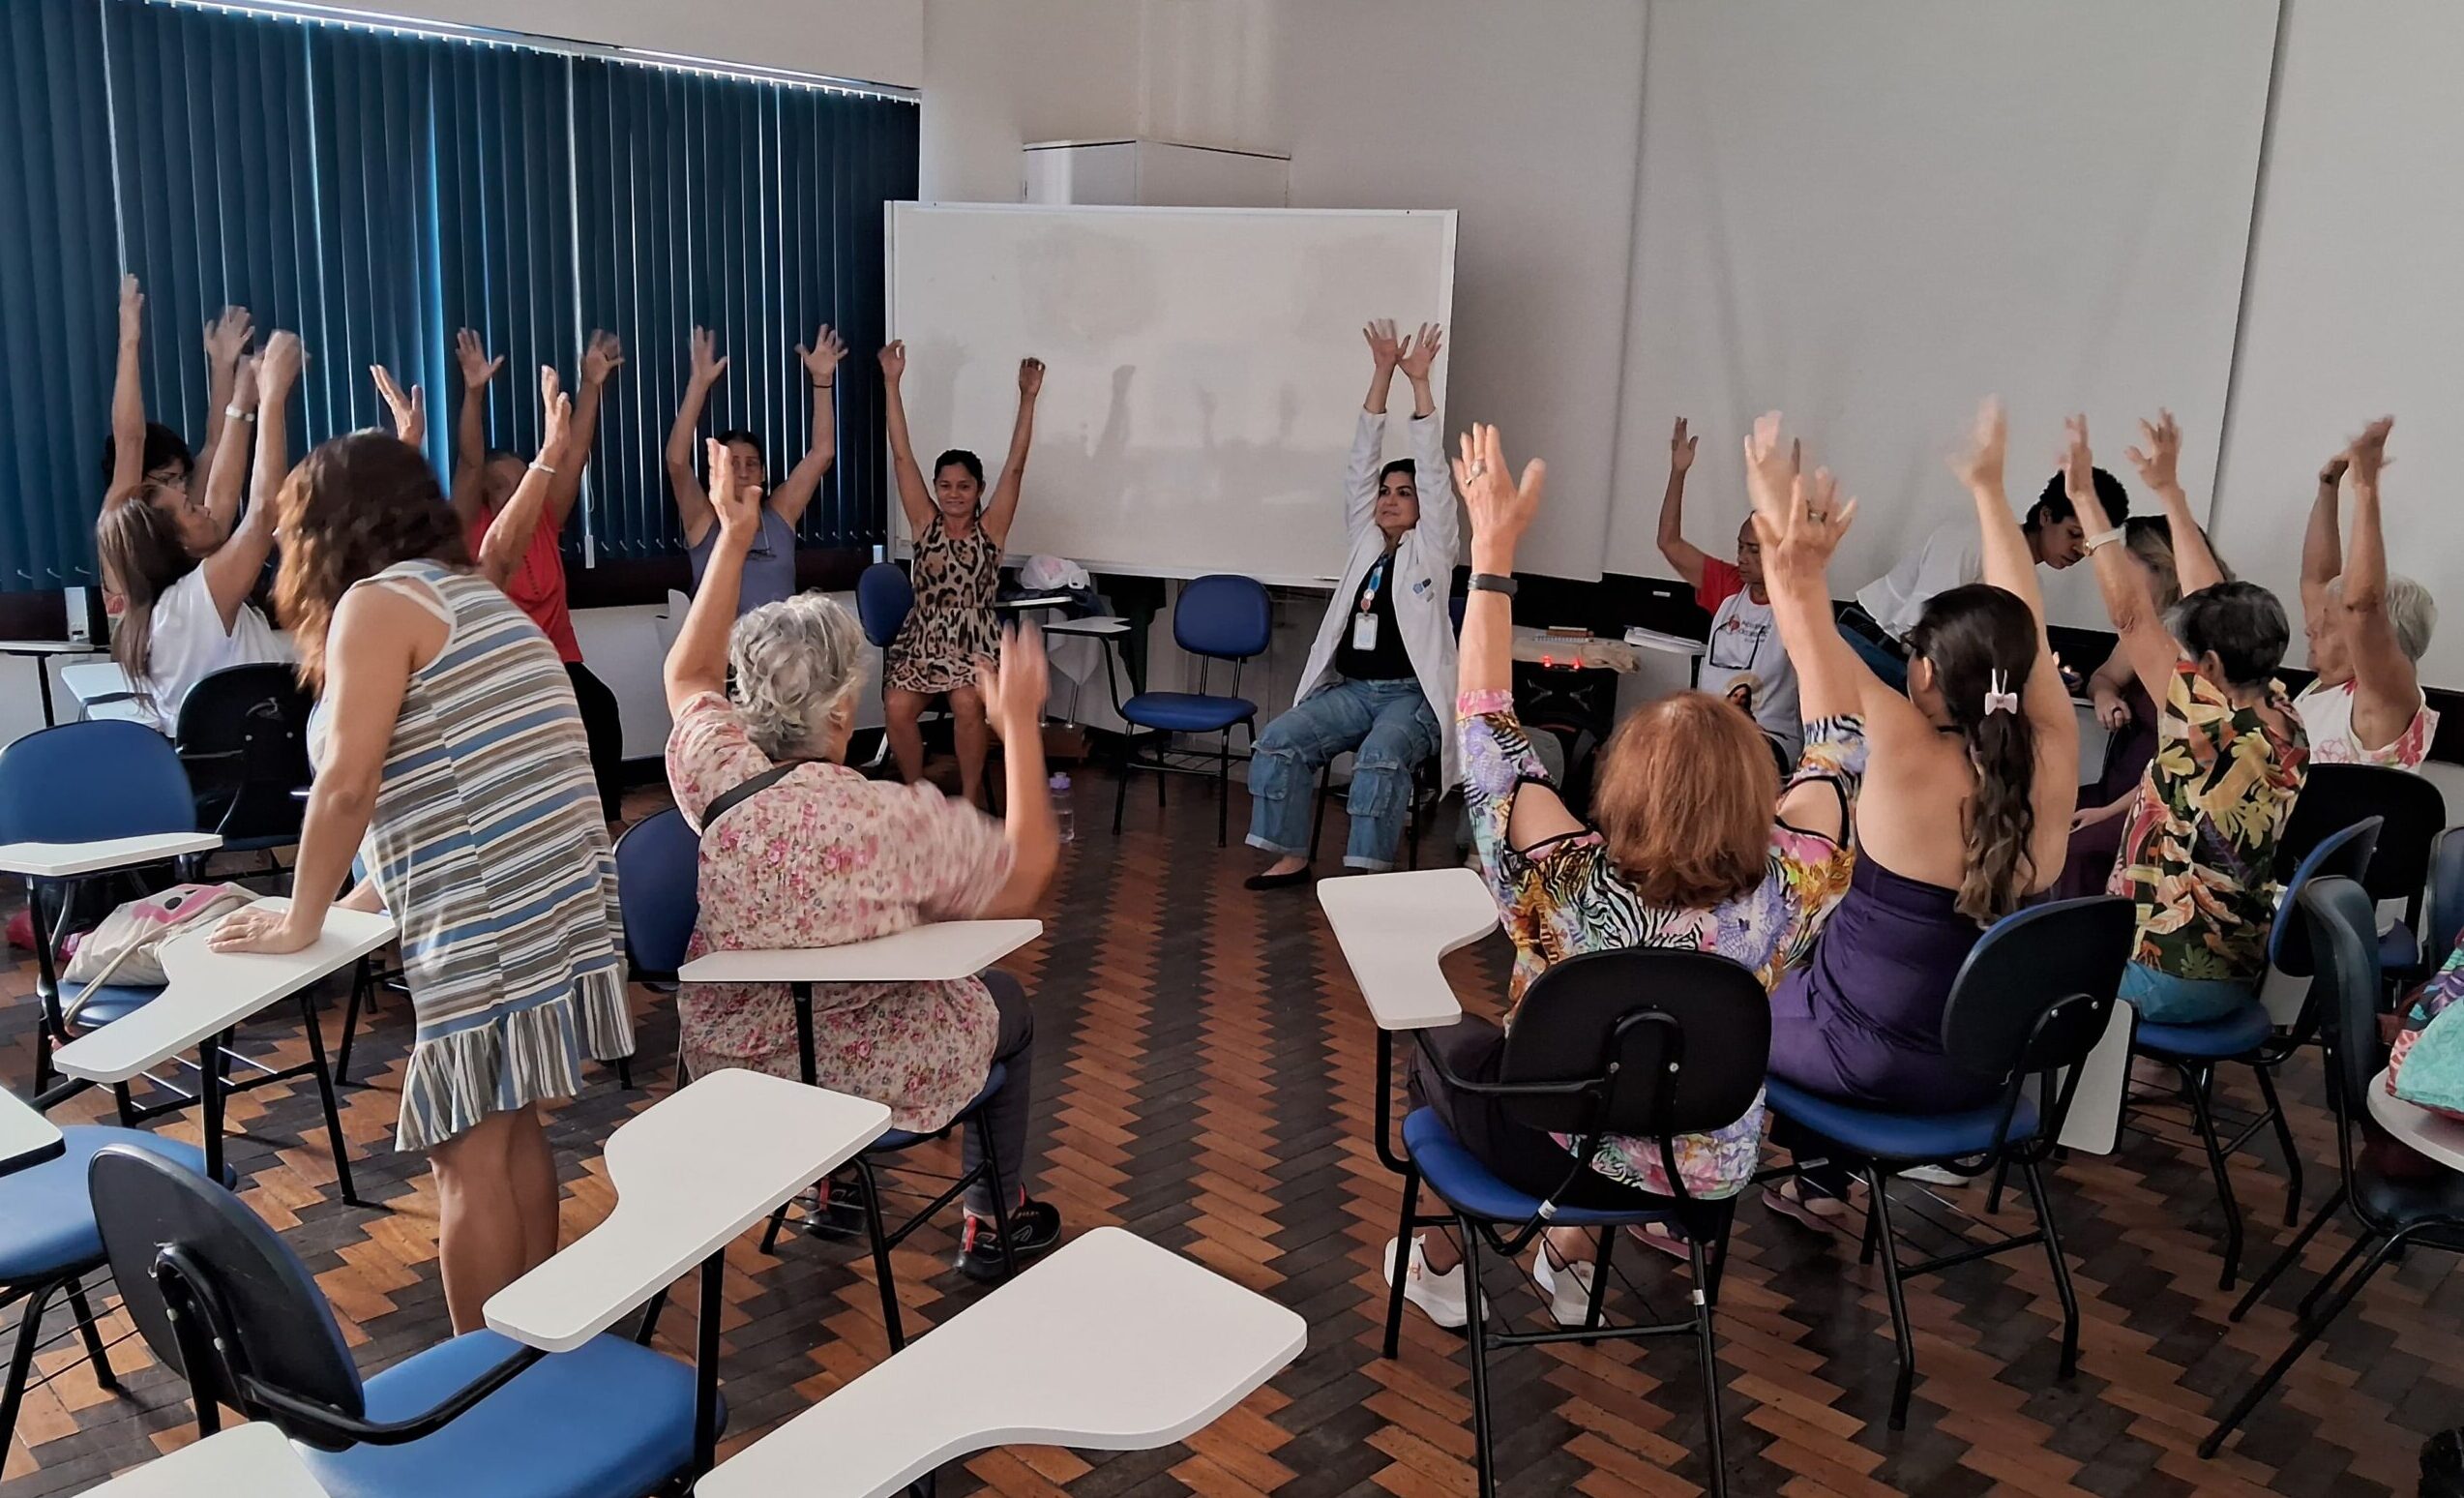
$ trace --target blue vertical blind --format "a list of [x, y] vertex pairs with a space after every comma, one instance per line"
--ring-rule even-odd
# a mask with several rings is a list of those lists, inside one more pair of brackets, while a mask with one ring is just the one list
[[882, 535], [885, 483], [877, 442], [879, 383], [870, 360], [882, 336], [881, 204], [916, 190], [916, 111], [901, 102], [472, 41], [137, 0], [10, 0], [0, 7], [8, 139], [0, 142], [0, 213], [45, 231], [0, 235], [0, 587], [49, 588], [91, 582], [99, 456], [108, 425], [117, 267], [137, 273], [147, 293], [144, 376], [149, 416], [201, 441], [209, 412], [199, 330], [226, 303], [248, 305], [259, 331], [296, 329], [310, 353], [293, 425], [306, 443], [386, 420], [368, 370], [377, 362], [428, 394], [430, 456], [446, 469], [460, 382], [451, 350], [455, 329], [472, 326], [508, 364], [487, 396], [490, 444], [529, 452], [539, 439], [538, 367], [552, 363], [572, 386], [588, 329], [616, 331], [629, 356], [609, 389], [585, 499], [569, 535], [625, 556], [657, 556], [682, 548], [659, 458], [697, 320], [716, 327], [732, 361], [702, 430], [741, 424], [763, 434], [777, 474], [803, 453], [811, 429], [793, 346], [830, 320], [856, 350], [840, 390], [841, 460], [803, 525], [815, 544], [860, 547]]

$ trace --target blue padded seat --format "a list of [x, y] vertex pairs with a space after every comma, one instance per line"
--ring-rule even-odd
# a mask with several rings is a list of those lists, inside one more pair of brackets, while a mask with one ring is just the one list
[[[1405, 1120], [1403, 1133], [1409, 1158], [1432, 1190], [1449, 1205], [1468, 1216], [1501, 1222], [1527, 1221], [1537, 1215], [1542, 1204], [1539, 1198], [1518, 1191], [1499, 1179], [1454, 1137], [1442, 1118], [1433, 1108], [1414, 1109]], [[1635, 1190], [1636, 1207], [1632, 1212], [1559, 1206], [1550, 1220], [1551, 1226], [1610, 1226], [1668, 1219], [1674, 1215], [1675, 1202]]]
[[1120, 708], [1122, 718], [1141, 727], [1180, 732], [1216, 732], [1255, 718], [1256, 704], [1243, 698], [1173, 692], [1147, 692], [1133, 696]]
[[[876, 1153], [901, 1151], [936, 1137], [948, 1130], [946, 1125], [943, 1130], [929, 1132], [912, 1132], [892, 1128], [881, 1135], [863, 1153]], [[979, 1107], [1005, 1084], [1006, 1078], [1005, 1064], [996, 1061], [991, 1067], [984, 1087], [952, 1119], [952, 1126], [963, 1117]]]
[[2133, 1049], [2159, 1056], [2198, 1060], [2236, 1059], [2257, 1050], [2273, 1033], [2273, 1023], [2265, 1008], [2255, 1001], [2216, 1019], [2185, 1024], [2139, 1023]]
[[62, 1128], [64, 1153], [51, 1161], [0, 1178], [0, 1283], [20, 1284], [44, 1280], [101, 1261], [104, 1250], [88, 1190], [88, 1167], [94, 1155], [107, 1144], [131, 1145], [201, 1176], [205, 1167], [200, 1148], [138, 1130], [98, 1125], [73, 1125]]
[[[77, 1009], [73, 1022], [77, 1030], [92, 1030], [113, 1023], [136, 1011], [163, 992], [163, 988], [106, 984], [94, 990], [93, 997]], [[64, 1013], [76, 1004], [87, 991], [78, 985], [62, 982], [61, 1003]]]
[[[315, 1480], [335, 1498], [581, 1498], [651, 1492], [689, 1464], [693, 1455], [695, 1369], [620, 1336], [602, 1334], [571, 1353], [547, 1357], [438, 1432], [411, 1444], [389, 1447], [363, 1445], [339, 1453], [300, 1450]], [[485, 1330], [430, 1348], [365, 1381], [366, 1413], [373, 1421], [400, 1421], [423, 1413], [520, 1350], [519, 1343]]]
[[2409, 973], [2418, 969], [2422, 962], [2419, 940], [2405, 922], [2398, 920], [2388, 930], [2378, 935], [2378, 947], [2383, 971], [2390, 973]]
[[[1948, 1113], [1915, 1114], [1884, 1111], [1808, 1092], [1773, 1077], [1766, 1084], [1766, 1101], [1773, 1112], [1855, 1153], [1880, 1160], [1945, 1160], [1985, 1153], [1992, 1150], [2002, 1112], [2002, 1101]], [[2034, 1101], [2023, 1094], [2015, 1109], [2007, 1137], [2014, 1144], [2034, 1138], [2039, 1121]]]

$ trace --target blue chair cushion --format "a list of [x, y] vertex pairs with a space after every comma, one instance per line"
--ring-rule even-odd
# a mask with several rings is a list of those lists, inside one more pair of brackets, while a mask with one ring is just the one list
[[[140, 1008], [163, 992], [163, 988], [106, 984], [92, 990], [92, 996], [75, 1014], [73, 1027], [79, 1030], [92, 1030], [116, 1022]], [[61, 1003], [64, 1013], [87, 992], [79, 986], [63, 982]]]
[[[64, 1154], [50, 1161], [0, 1178], [0, 1284], [16, 1285], [42, 1281], [103, 1263], [104, 1252], [88, 1191], [88, 1171], [93, 1156], [105, 1145], [120, 1144], [139, 1148], [200, 1175], [205, 1165], [201, 1149], [146, 1132], [113, 1126], [73, 1125], [62, 1128]], [[226, 1184], [236, 1178], [225, 1167]]]
[[2421, 966], [2420, 944], [2416, 935], [2405, 922], [2399, 920], [2379, 936], [2378, 944], [2382, 970], [2390, 973], [2411, 973]]
[[2139, 1023], [2133, 1049], [2154, 1055], [2194, 1060], [2237, 1059], [2257, 1050], [2273, 1033], [2273, 1024], [2264, 1007], [2255, 1001], [2216, 1019], [2184, 1024]]
[[[1454, 1137], [1442, 1118], [1430, 1108], [1417, 1108], [1406, 1118], [1403, 1136], [1410, 1158], [1431, 1189], [1455, 1210], [1467, 1216], [1499, 1222], [1529, 1220], [1541, 1209], [1541, 1201], [1501, 1182]], [[1557, 1226], [1605, 1226], [1664, 1220], [1673, 1215], [1674, 1202], [1636, 1191], [1637, 1208], [1630, 1212], [1560, 1206], [1550, 1221]]]
[[965, 1119], [982, 1105], [1006, 1083], [1006, 1065], [996, 1061], [991, 1067], [984, 1088], [956, 1114], [942, 1130], [920, 1132], [892, 1129], [879, 1136], [864, 1153], [894, 1153], [935, 1138]]
[[[690, 1463], [693, 1453], [695, 1376], [693, 1367], [618, 1336], [603, 1334], [571, 1353], [547, 1357], [472, 1409], [423, 1440], [396, 1447], [358, 1446], [340, 1453], [300, 1451], [312, 1475], [333, 1498], [638, 1498], [656, 1491]], [[366, 1414], [374, 1421], [399, 1421], [426, 1412], [520, 1349], [512, 1339], [483, 1330], [427, 1349], [366, 1382]]]
[[[2001, 1115], [2001, 1101], [1949, 1113], [1924, 1114], [1885, 1111], [1805, 1091], [1774, 1077], [1766, 1082], [1766, 1101], [1772, 1111], [1860, 1156], [1890, 1161], [1948, 1161], [1976, 1155], [1991, 1150]], [[2012, 1120], [2008, 1139], [2015, 1143], [2034, 1138], [2039, 1122], [2034, 1101], [2023, 1094]]]
[[1182, 732], [1214, 732], [1256, 718], [1256, 704], [1241, 698], [1172, 692], [1140, 693], [1123, 704], [1119, 712], [1126, 721], [1145, 728]]

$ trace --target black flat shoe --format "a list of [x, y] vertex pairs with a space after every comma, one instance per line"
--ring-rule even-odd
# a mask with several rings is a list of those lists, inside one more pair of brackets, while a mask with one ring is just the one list
[[1311, 869], [1305, 868], [1284, 874], [1259, 874], [1248, 877], [1244, 882], [1244, 888], [1255, 891], [1280, 889], [1308, 884], [1313, 877]]

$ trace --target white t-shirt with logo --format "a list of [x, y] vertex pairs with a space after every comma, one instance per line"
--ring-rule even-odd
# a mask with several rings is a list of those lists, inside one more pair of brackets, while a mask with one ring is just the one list
[[147, 677], [157, 728], [167, 734], [175, 729], [180, 706], [196, 682], [215, 672], [241, 665], [288, 661], [290, 652], [260, 611], [245, 601], [235, 613], [230, 630], [224, 629], [203, 568], [198, 566], [159, 596], [153, 609]]
[[1702, 690], [1737, 701], [1769, 736], [1781, 741], [1793, 760], [1802, 747], [1798, 683], [1783, 647], [1771, 605], [1754, 603], [1750, 590], [1741, 589], [1722, 601], [1713, 615], [1701, 676]]

